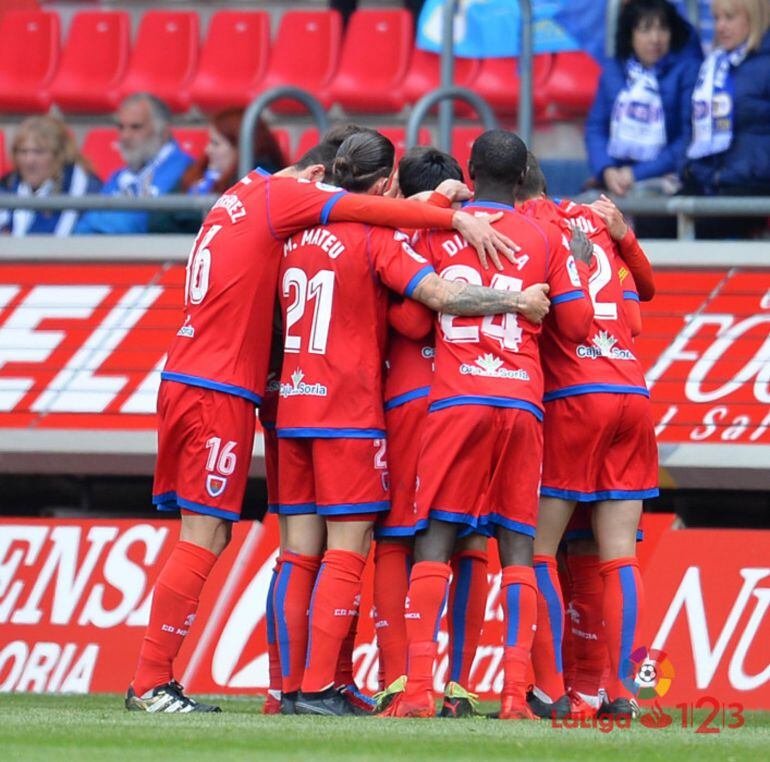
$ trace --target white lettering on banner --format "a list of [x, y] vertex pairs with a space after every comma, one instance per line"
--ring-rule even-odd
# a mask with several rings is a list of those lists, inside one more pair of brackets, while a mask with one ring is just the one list
[[[25, 566], [31, 566], [35, 563], [49, 531], [49, 527], [41, 526], [31, 526], [12, 525], [4, 527], [0, 537], [0, 624], [8, 621], [9, 616], [24, 588], [24, 584], [19, 580], [13, 580], [22, 561]], [[9, 554], [10, 550], [14, 543], [24, 543], [27, 547], [26, 552], [17, 547]]]
[[123, 375], [93, 375], [164, 291], [160, 286], [132, 286], [53, 380], [48, 388], [34, 403], [31, 409], [36, 412], [102, 412], [122, 389], [128, 381], [128, 377]]
[[[121, 531], [115, 526], [91, 526], [85, 539], [88, 546], [82, 561], [79, 565], [82, 528], [77, 526], [33, 527], [22, 525], [7, 525], [0, 534], [0, 623], [9, 622], [19, 625], [38, 625], [47, 613], [50, 624], [69, 625], [81, 601], [86, 601], [76, 623], [81, 626], [94, 626], [107, 629], [122, 624], [139, 627], [146, 625], [149, 614], [148, 568], [155, 564], [167, 538], [168, 528], [149, 524], [138, 524]], [[15, 578], [22, 563], [29, 567], [35, 564], [46, 539], [50, 539], [51, 545], [25, 601], [20, 604], [20, 599], [25, 590], [25, 582]], [[98, 582], [86, 593], [102, 558], [104, 583]], [[114, 590], [123, 596], [113, 608], [107, 609], [105, 601]], [[130, 560], [137, 555], [133, 550], [137, 544], [145, 546], [136, 561]], [[40, 605], [52, 586], [51, 604]], [[26, 550], [14, 545], [26, 544]]]
[[[110, 291], [109, 286], [35, 286], [0, 328], [0, 368], [9, 363], [37, 363], [46, 361], [64, 338], [66, 332], [58, 330], [35, 331], [43, 320], [84, 319], [89, 317]], [[34, 383], [32, 378], [11, 378], [0, 378], [0, 411], [11, 411], [27, 393]]]
[[157, 397], [161, 378], [160, 374], [164, 367], [166, 362], [166, 354], [158, 362], [153, 369], [121, 407], [121, 413], [126, 414], [156, 414], [156, 409]]
[[729, 667], [728, 677], [735, 690], [752, 690], [770, 680], [770, 666], [758, 675], [752, 677], [745, 674], [743, 663], [749, 647], [770, 604], [770, 589], [754, 589], [758, 583], [770, 576], [770, 568], [745, 568], [740, 571], [743, 581], [740, 591], [713, 647], [710, 641], [699, 567], [692, 566], [687, 569], [652, 643], [652, 648], [664, 650], [666, 642], [682, 610], [686, 613], [694, 665], [697, 689], [706, 690], [711, 683], [739, 621], [753, 593], [758, 603], [734, 652]]
[[6, 674], [5, 678], [0, 684], [0, 692], [18, 691], [43, 692], [88, 693], [99, 654], [99, 645], [92, 643], [85, 646], [73, 665], [73, 660], [79, 647], [69, 642], [63, 646], [52, 642], [37, 642], [31, 648], [23, 641], [16, 640], [8, 644], [0, 650], [0, 674]]
[[[121, 535], [110, 549], [104, 564], [104, 578], [112, 588], [121, 592], [123, 596], [121, 603], [112, 610], [107, 610], [103, 604], [107, 585], [99, 584], [94, 586], [78, 620], [79, 625], [92, 625], [102, 628], [114, 627], [127, 619], [128, 615], [138, 606], [147, 584], [146, 568], [154, 564], [164, 544], [167, 534], [166, 528], [155, 528], [147, 524], [132, 527]], [[129, 548], [135, 543], [143, 543], [145, 550], [142, 560], [143, 566], [136, 564], [128, 558]]]

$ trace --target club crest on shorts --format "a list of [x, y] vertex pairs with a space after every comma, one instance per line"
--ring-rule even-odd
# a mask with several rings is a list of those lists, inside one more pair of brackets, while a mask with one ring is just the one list
[[221, 496], [225, 489], [227, 484], [227, 479], [228, 478], [213, 474], [209, 474], [206, 478], [206, 488], [207, 492], [210, 496], [215, 498]]

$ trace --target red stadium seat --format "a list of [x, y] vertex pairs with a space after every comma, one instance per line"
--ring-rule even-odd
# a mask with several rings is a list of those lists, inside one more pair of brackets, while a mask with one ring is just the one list
[[274, 128], [270, 130], [277, 141], [285, 162], [288, 163], [291, 155], [291, 137], [289, 131], [286, 129], [278, 128]]
[[467, 167], [470, 156], [472, 145], [476, 138], [485, 131], [483, 127], [479, 126], [468, 126], [466, 127], [454, 127], [452, 134], [452, 148], [451, 153], [456, 158], [463, 170], [467, 182], [470, 182], [467, 171]]
[[[399, 127], [375, 127], [379, 132], [388, 138], [394, 143], [397, 162], [402, 156], [406, 149], [406, 129]], [[296, 161], [308, 150], [317, 144], [319, 139], [319, 134], [317, 128], [309, 128], [302, 135], [296, 149], [292, 160]], [[418, 141], [419, 145], [430, 145], [432, 142], [432, 136], [429, 128], [421, 128], [418, 135]]]
[[[479, 73], [473, 85], [473, 89], [486, 100], [498, 114], [508, 116], [516, 114], [518, 110], [520, 87], [520, 80], [518, 72], [518, 61], [514, 58], [489, 58], [482, 61]], [[533, 90], [535, 113], [542, 112], [546, 104], [543, 87], [551, 68], [551, 56], [547, 54], [534, 56], [534, 75]], [[458, 107], [458, 111], [468, 112], [467, 107]]]
[[60, 26], [58, 14], [43, 12], [9, 11], [0, 19], [0, 110], [14, 112], [47, 112], [51, 101], [49, 87], [59, 61], [60, 41]]
[[[414, 50], [409, 71], [403, 85], [404, 99], [409, 103], [415, 103], [426, 94], [440, 86], [440, 55], [420, 50]], [[480, 69], [480, 61], [476, 59], [455, 58], [454, 85], [471, 88]]]
[[191, 100], [203, 110], [213, 111], [236, 106], [245, 107], [250, 101], [254, 91], [264, 77], [266, 71], [270, 46], [270, 15], [264, 11], [219, 11], [212, 16], [206, 40], [202, 48], [198, 70], [190, 89]]
[[552, 67], [545, 84], [545, 93], [547, 98], [549, 111], [555, 111], [557, 116], [581, 116], [587, 114], [593, 102], [602, 68], [589, 54], [579, 51], [574, 52], [563, 52], [554, 54]]
[[113, 12], [85, 11], [75, 14], [70, 27], [66, 45], [63, 50], [61, 64], [51, 86], [51, 95], [54, 101], [64, 112], [110, 112], [116, 108], [120, 99], [120, 86], [128, 65], [131, 27], [130, 15], [125, 11]]
[[113, 172], [125, 165], [118, 146], [118, 130], [113, 127], [92, 128], [85, 136], [81, 149], [83, 154], [90, 162], [94, 171], [102, 180], [106, 180]]
[[[342, 24], [340, 15], [335, 11], [288, 11], [282, 16], [277, 36], [272, 49], [267, 75], [261, 85], [260, 92], [281, 85], [293, 85], [308, 91], [322, 101], [327, 108], [330, 104], [327, 90], [338, 65], [342, 35]], [[273, 103], [271, 109], [279, 113], [303, 113], [305, 109], [294, 101], [284, 100]]]
[[183, 151], [197, 160], [202, 156], [209, 141], [209, 132], [207, 128], [202, 127], [196, 128], [173, 128], [171, 131], [173, 136]]
[[195, 70], [198, 56], [199, 40], [198, 14], [194, 12], [176, 11], [146, 11], [141, 19], [127, 74], [120, 89], [125, 96], [139, 91], [150, 92], [165, 101], [173, 111], [184, 111], [190, 106], [190, 98], [188, 88]]
[[340, 66], [330, 88], [330, 94], [333, 101], [341, 104], [346, 111], [380, 113], [400, 111], [405, 103], [402, 87], [408, 68], [413, 46], [413, 24], [411, 14], [404, 10], [360, 10], [351, 15], [343, 45]]

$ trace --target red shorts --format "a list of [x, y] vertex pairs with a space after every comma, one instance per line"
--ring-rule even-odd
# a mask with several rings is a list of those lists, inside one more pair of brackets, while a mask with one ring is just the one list
[[428, 414], [423, 432], [418, 470], [417, 503], [417, 521], [436, 519], [458, 523], [475, 530], [486, 530], [491, 535], [498, 526], [533, 537], [537, 522], [538, 496], [542, 451], [542, 426], [539, 420], [527, 410], [479, 405], [461, 405], [448, 407]]
[[390, 479], [391, 507], [389, 512], [381, 515], [375, 528], [375, 538], [398, 537], [409, 537], [427, 526], [427, 520], [418, 525], [415, 501], [415, 492], [421, 435], [427, 414], [428, 401], [427, 397], [414, 399], [385, 412], [386, 425], [388, 440], [388, 470]]
[[636, 394], [595, 393], [557, 399], [546, 403], [544, 427], [544, 454], [541, 495], [582, 502], [651, 498], [658, 495], [658, 453], [649, 398]]
[[153, 488], [153, 503], [161, 510], [184, 510], [235, 521], [240, 517], [253, 449], [255, 426], [255, 409], [253, 403], [241, 397], [171, 381], [162, 381], [158, 397], [158, 449]]
[[279, 488], [280, 500], [278, 512], [282, 515], [317, 514], [330, 518], [379, 513], [390, 509], [385, 439], [329, 438], [278, 438], [279, 466]]
[[[564, 541], [567, 542], [575, 540], [594, 539], [594, 535], [592, 527], [592, 514], [593, 506], [589, 504], [578, 503], [575, 508], [569, 521], [563, 537]], [[642, 515], [637, 532], [637, 541], [643, 541]]]
[[264, 446], [265, 472], [267, 485], [268, 507], [268, 513], [278, 513], [279, 500], [278, 481], [278, 439], [274, 424], [266, 423], [263, 424]]

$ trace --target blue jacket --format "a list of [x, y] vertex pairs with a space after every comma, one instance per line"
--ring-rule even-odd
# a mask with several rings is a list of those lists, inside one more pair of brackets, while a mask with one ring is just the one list
[[[81, 217], [75, 230], [75, 234], [143, 234], [148, 232], [149, 213], [145, 211], [132, 212], [101, 210], [94, 210], [86, 213]], [[181, 150], [174, 141], [169, 141], [172, 147], [167, 156], [152, 169], [148, 177], [149, 186], [143, 190], [141, 195], [149, 195], [158, 196], [168, 194], [175, 189], [188, 166], [192, 163], [193, 159]], [[129, 194], [121, 190], [121, 179], [129, 174], [129, 169], [123, 168], [113, 173], [108, 179], [101, 191], [103, 195], [118, 195]]]
[[612, 112], [616, 98], [625, 85], [625, 60], [614, 58], [605, 62], [594, 102], [588, 116], [585, 127], [585, 138], [591, 172], [601, 181], [604, 168], [625, 165], [632, 165], [634, 177], [638, 181], [680, 171], [685, 161], [685, 153], [691, 138], [691, 96], [696, 82], [702, 55], [698, 58], [691, 46], [686, 46], [684, 50], [666, 55], [657, 65], [657, 74], [664, 114], [667, 140], [667, 145], [654, 160], [635, 163], [614, 159], [607, 153]]
[[724, 192], [729, 193], [731, 188], [749, 192], [753, 189], [770, 193], [770, 31], [764, 37], [758, 50], [748, 55], [744, 61], [733, 70], [734, 98], [733, 140], [729, 149], [723, 153], [690, 161], [686, 165], [684, 175], [686, 191], [708, 195]]

